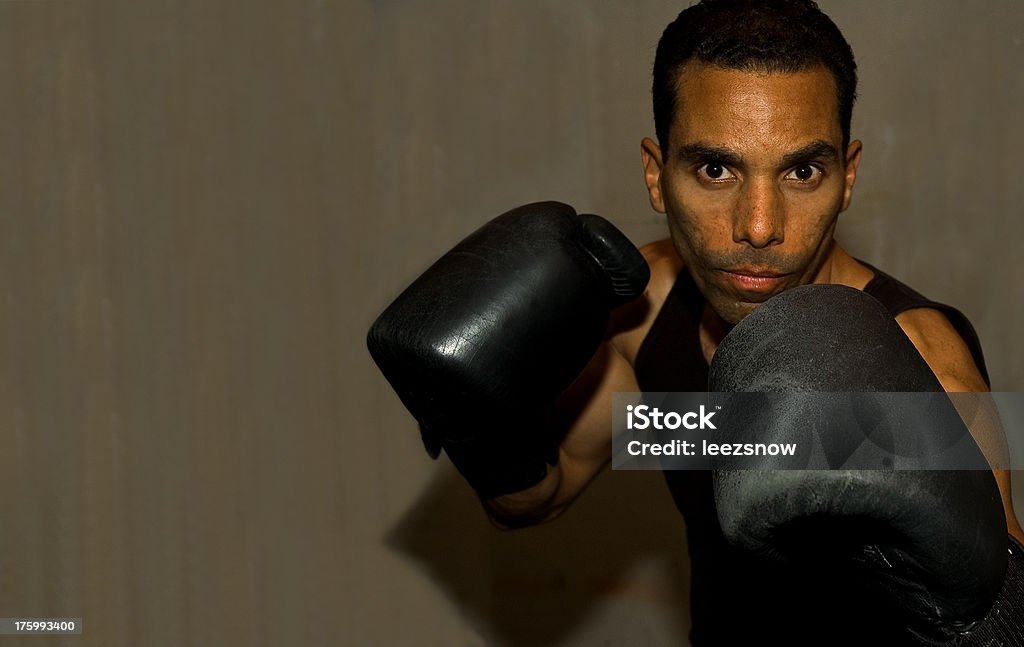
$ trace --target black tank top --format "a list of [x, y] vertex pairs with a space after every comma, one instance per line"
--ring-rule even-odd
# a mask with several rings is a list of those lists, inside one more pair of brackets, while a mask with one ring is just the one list
[[[692, 646], [762, 644], [772, 640], [789, 644], [867, 644], [862, 641], [879, 638], [876, 627], [871, 627], [867, 618], [864, 626], [836, 626], [839, 617], [829, 612], [859, 604], [857, 600], [815, 599], [804, 589], [790, 589], [778, 578], [762, 572], [760, 565], [731, 548], [724, 540], [714, 506], [710, 471], [669, 471], [663, 472], [676, 506], [684, 516], [691, 560]], [[698, 328], [706, 303], [687, 270], [682, 270], [638, 352], [634, 368], [641, 391], [706, 391], [709, 367], [701, 351]], [[863, 262], [875, 274], [863, 290], [880, 301], [893, 316], [913, 308], [933, 308], [943, 313], [965, 341], [983, 378], [989, 381], [979, 340], [967, 317], [954, 308], [930, 300], [899, 281]], [[857, 632], [870, 631], [870, 637]]]

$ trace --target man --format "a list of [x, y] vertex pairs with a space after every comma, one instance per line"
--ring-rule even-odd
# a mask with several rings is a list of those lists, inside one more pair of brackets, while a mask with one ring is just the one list
[[[850, 122], [857, 85], [852, 52], [836, 26], [808, 0], [749, 1], [707, 0], [682, 12], [661, 36], [654, 67], [654, 109], [658, 142], [645, 138], [640, 145], [644, 176], [652, 208], [666, 215], [671, 237], [642, 249], [651, 277], [641, 297], [615, 310], [606, 338], [576, 379], [560, 395], [552, 417], [564, 427], [555, 455], [527, 488], [490, 487], [478, 464], [491, 471], [500, 458], [463, 457], [458, 443], [444, 447], [480, 494], [492, 519], [503, 529], [544, 522], [560, 515], [607, 464], [611, 455], [611, 397], [616, 392], [657, 391], [701, 391], [707, 388], [708, 369], [723, 338], [738, 323], [771, 297], [804, 284], [837, 284], [869, 293], [885, 306], [947, 392], [988, 390], [982, 352], [970, 324], [956, 310], [927, 300], [885, 274], [849, 256], [833, 238], [839, 214], [849, 207], [861, 158], [862, 142], [850, 139]], [[686, 521], [693, 571], [693, 644], [727, 644], [775, 636], [765, 625], [773, 616], [790, 626], [821, 621], [834, 632], [852, 631], [822, 620], [793, 620], [794, 610], [767, 598], [791, 595], [787, 589], [747, 577], [756, 567], [725, 544], [715, 514], [711, 476], [706, 472], [665, 472], [669, 487]], [[1013, 513], [1008, 472], [999, 471], [996, 478], [1009, 533], [1023, 543], [1024, 534]], [[783, 633], [806, 641], [812, 633]]]
[[[839, 214], [850, 206], [863, 144], [849, 136], [856, 81], [852, 53], [830, 20], [818, 14], [837, 43], [817, 43], [808, 29], [805, 40], [779, 40], [764, 61], [757, 60], [759, 42], [747, 40], [751, 22], [738, 22], [725, 7], [715, 16], [715, 5], [737, 5], [758, 20], [768, 39], [790, 19], [782, 11], [815, 14], [806, 2], [734, 3], [709, 1], [685, 11], [664, 33], [655, 64], [654, 103], [659, 143], [644, 138], [641, 148], [644, 176], [653, 209], [666, 215], [672, 237], [642, 248], [651, 270], [651, 281], [642, 298], [615, 313], [619, 324], [563, 401], [581, 409], [561, 446], [559, 463], [535, 489], [487, 502], [497, 523], [511, 525], [550, 519], [561, 512], [610, 460], [609, 403], [611, 393], [641, 391], [635, 368], [648, 336], [670, 293], [689, 277], [706, 301], [698, 324], [700, 351], [708, 364], [727, 330], [769, 297], [804, 283], [833, 283], [864, 290], [872, 281], [891, 285], [891, 279], [849, 256], [833, 238]], [[895, 318], [948, 392], [988, 391], [982, 369], [961, 334], [941, 309], [920, 306], [900, 312]], [[1009, 474], [1002, 470], [997, 476], [1012, 534], [1024, 542], [1010, 502]], [[706, 43], [693, 42], [704, 26], [695, 15], [706, 9], [706, 22], [729, 30], [706, 36]], [[701, 61], [700, 47], [726, 50], [720, 60]], [[731, 40], [749, 45], [749, 50], [727, 50]]]

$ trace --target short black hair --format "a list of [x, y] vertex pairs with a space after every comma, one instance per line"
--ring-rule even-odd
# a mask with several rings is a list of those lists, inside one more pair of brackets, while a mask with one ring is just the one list
[[788, 73], [804, 71], [820, 65], [832, 72], [836, 87], [844, 151], [849, 142], [851, 121], [857, 83], [856, 65], [851, 47], [833, 21], [811, 0], [703, 0], [684, 10], [666, 27], [658, 44], [653, 71], [653, 103], [656, 134], [664, 156], [668, 154], [669, 134], [676, 106], [679, 74], [684, 65], [691, 61], [724, 68], [755, 72]]

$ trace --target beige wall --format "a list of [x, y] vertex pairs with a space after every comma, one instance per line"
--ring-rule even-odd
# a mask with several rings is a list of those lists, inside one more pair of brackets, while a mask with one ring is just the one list
[[[491, 530], [444, 459], [434, 464], [422, 453], [415, 427], [366, 356], [363, 338], [371, 319], [431, 260], [483, 221], [521, 202], [555, 198], [606, 215], [641, 243], [664, 236], [663, 222], [647, 206], [639, 172], [638, 141], [650, 132], [649, 67], [660, 30], [682, 6], [674, 2], [327, 0], [40, 0], [0, 1], [0, 441], [0, 616], [81, 616], [87, 627], [83, 638], [24, 640], [31, 645], [343, 644], [348, 645], [679, 645], [688, 625], [683, 528], [656, 474], [605, 473], [567, 517], [547, 527], [508, 535]], [[1024, 391], [1023, 190], [1018, 177], [1024, 137], [1024, 5], [1016, 1], [821, 2], [851, 39], [861, 66], [862, 86], [854, 133], [866, 142], [862, 174], [840, 236], [857, 254], [968, 313], [986, 345], [995, 389]]]

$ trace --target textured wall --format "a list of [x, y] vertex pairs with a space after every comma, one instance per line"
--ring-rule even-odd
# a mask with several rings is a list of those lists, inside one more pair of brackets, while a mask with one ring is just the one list
[[[673, 2], [328, 0], [27, 0], [0, 2], [0, 528], [0, 616], [82, 616], [87, 630], [81, 638], [25, 640], [32, 645], [342, 644], [361, 645], [679, 645], [687, 628], [684, 530], [656, 474], [605, 473], [563, 520], [511, 535], [492, 530], [446, 462], [431, 463], [423, 454], [414, 425], [371, 364], [362, 339], [373, 316], [436, 256], [489, 217], [521, 202], [555, 198], [606, 215], [642, 244], [666, 234], [645, 200], [639, 165], [639, 139], [650, 133], [649, 67], [660, 31], [682, 6]], [[831, 2], [821, 2], [852, 40], [863, 82], [854, 131], [866, 144], [861, 176], [840, 236], [855, 253], [970, 314], [986, 346], [996, 389], [1024, 390], [1022, 189], [1017, 161], [1024, 142], [1024, 6], [1015, 0], [978, 4], [977, 16], [953, 0]]]

